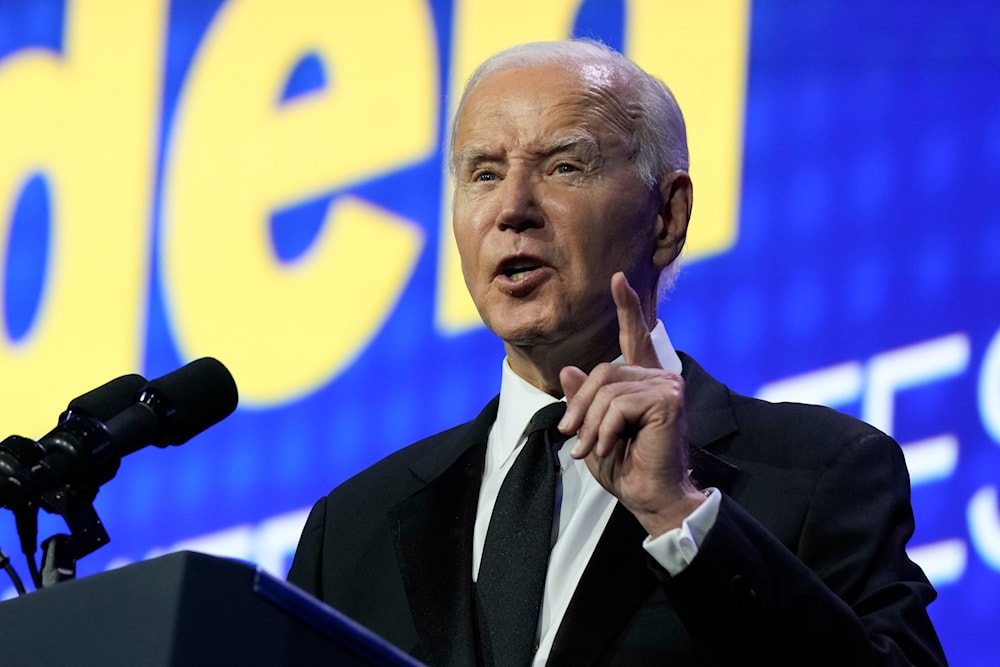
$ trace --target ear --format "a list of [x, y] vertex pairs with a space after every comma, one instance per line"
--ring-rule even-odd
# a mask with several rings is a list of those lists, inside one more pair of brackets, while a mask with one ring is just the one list
[[661, 209], [657, 220], [656, 241], [653, 259], [656, 266], [662, 268], [670, 264], [680, 253], [685, 243], [688, 224], [691, 216], [693, 201], [693, 184], [687, 172], [678, 170], [667, 173], [661, 180], [660, 189], [662, 200]]

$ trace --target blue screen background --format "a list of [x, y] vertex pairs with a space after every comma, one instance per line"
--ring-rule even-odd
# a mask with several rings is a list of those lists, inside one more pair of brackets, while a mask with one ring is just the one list
[[[918, 525], [911, 547], [947, 543], [962, 558], [932, 575], [940, 596], [929, 610], [954, 665], [997, 665], [996, 619], [1000, 618], [1000, 398], [1000, 183], [1000, 6], [990, 2], [825, 2], [760, 1], [751, 10], [738, 239], [729, 251], [686, 264], [676, 289], [660, 307], [673, 342], [734, 389], [752, 395], [779, 381], [846, 365], [858, 372], [856, 386], [830, 404], [867, 419], [879, 366], [895, 351], [946, 339], [962, 350], [949, 369], [910, 383], [892, 394], [892, 424], [879, 424], [904, 444], [946, 434], [957, 444], [957, 460], [914, 483], [912, 499]], [[180, 449], [140, 451], [125, 460], [117, 477], [102, 489], [95, 504], [113, 542], [80, 562], [81, 576], [182, 547], [249, 558], [283, 575], [308, 506], [336, 484], [401, 446], [473, 417], [497, 390], [502, 347], [486, 329], [445, 335], [433, 323], [437, 256], [425, 251], [389, 319], [354, 361], [325, 386], [293, 402], [265, 408], [245, 408]], [[442, 153], [349, 190], [420, 223], [432, 249], [439, 234]], [[157, 174], [189, 65], [221, 3], [178, 0], [170, 6]], [[34, 261], [48, 242], [49, 226], [21, 224], [2, 241], [7, 332], [26, 331], [42, 278]], [[0, 3], [0, 58], [29, 47], [61, 48], [64, 5], [48, 1]], [[172, 334], [161, 285], [150, 279], [142, 374], [152, 379], [185, 363]], [[308, 247], [317, 230], [314, 212], [342, 191], [285, 214], [296, 224], [274, 224], [275, 251], [293, 256]], [[621, 47], [624, 2], [582, 2], [575, 29]], [[0, 214], [42, 220], [51, 215], [44, 181], [26, 188], [18, 211]], [[12, 521], [0, 515], [0, 543], [24, 574]], [[450, 1], [430, 3], [438, 34], [448, 35], [453, 14]], [[304, 66], [286, 94], [324, 84], [322, 73]], [[60, 521], [43, 516], [42, 537], [65, 530]], [[441, 77], [448, 67], [448, 39], [440, 40]], [[692, 155], [696, 219], [697, 224], [697, 155]], [[160, 225], [158, 206], [145, 224]], [[153, 276], [160, 268], [153, 248]]]

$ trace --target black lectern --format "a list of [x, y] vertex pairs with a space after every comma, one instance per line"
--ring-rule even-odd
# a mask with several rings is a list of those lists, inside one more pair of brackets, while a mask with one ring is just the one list
[[246, 563], [189, 552], [180, 552], [48, 588], [0, 604], [0, 664], [22, 667], [62, 665], [137, 666], [301, 665], [392, 666], [419, 667], [418, 663], [361, 626], [286, 583]]

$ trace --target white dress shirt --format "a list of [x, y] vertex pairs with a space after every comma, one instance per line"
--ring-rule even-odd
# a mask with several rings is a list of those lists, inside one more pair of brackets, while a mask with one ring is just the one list
[[[554, 638], [573, 594], [618, 501], [595, 480], [583, 460], [573, 459], [569, 454], [576, 440], [575, 436], [565, 442], [557, 455], [563, 470], [557, 484], [557, 498], [553, 530], [553, 545], [548, 566], [538, 630], [539, 647], [533, 665], [545, 665]], [[490, 518], [502, 483], [526, 439], [525, 429], [536, 411], [557, 400], [531, 385], [514, 373], [505, 359], [503, 363], [498, 414], [488, 438], [486, 458], [475, 523], [472, 579], [477, 579]], [[721, 494], [712, 491], [707, 500], [686, 519], [681, 527], [653, 539], [647, 537], [642, 546], [670, 573], [675, 576], [689, 564], [697, 553], [697, 548], [716, 521]], [[650, 334], [662, 368], [681, 373], [681, 364], [662, 323], [658, 322]]]

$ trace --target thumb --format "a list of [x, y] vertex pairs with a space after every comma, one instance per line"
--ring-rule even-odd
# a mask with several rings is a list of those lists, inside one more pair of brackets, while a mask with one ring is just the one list
[[578, 367], [572, 366], [566, 366], [560, 372], [560, 382], [567, 402], [571, 401], [586, 380], [588, 375]]
[[567, 411], [559, 425], [559, 430], [566, 434], [574, 434], [582, 423], [586, 407], [582, 408], [573, 404], [573, 399], [588, 378], [587, 374], [579, 368], [574, 366], [568, 366], [561, 369], [559, 378], [567, 403]]

